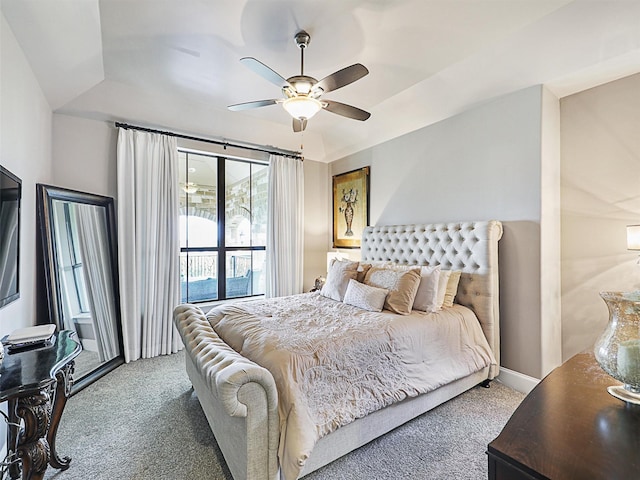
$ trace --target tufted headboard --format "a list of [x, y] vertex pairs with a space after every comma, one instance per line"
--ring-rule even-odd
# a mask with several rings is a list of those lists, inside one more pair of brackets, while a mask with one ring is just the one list
[[498, 242], [502, 235], [502, 224], [498, 221], [480, 221], [439, 224], [423, 224], [365, 227], [362, 238], [361, 255], [362, 261], [388, 261], [408, 265], [441, 265], [442, 269], [462, 271], [455, 302], [468, 307], [476, 313], [488, 342], [494, 353], [497, 364], [490, 373], [490, 379], [498, 375], [500, 360], [499, 310], [498, 253]]

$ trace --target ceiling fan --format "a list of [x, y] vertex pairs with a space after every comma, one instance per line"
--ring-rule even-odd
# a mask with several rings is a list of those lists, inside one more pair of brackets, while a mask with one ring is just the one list
[[366, 67], [358, 63], [335, 72], [319, 81], [312, 77], [304, 75], [304, 52], [310, 41], [310, 35], [303, 30], [296, 33], [294, 39], [301, 52], [301, 73], [286, 79], [266, 65], [252, 57], [244, 57], [240, 61], [249, 68], [267, 80], [282, 88], [283, 98], [277, 99], [262, 100], [236, 104], [228, 106], [230, 110], [237, 111], [278, 104], [282, 104], [283, 108], [293, 117], [293, 132], [300, 132], [306, 129], [308, 119], [312, 117], [322, 109], [349, 118], [364, 121], [370, 117], [370, 113], [356, 107], [342, 103], [322, 98], [323, 94], [333, 91], [350, 84], [367, 75], [369, 71]]

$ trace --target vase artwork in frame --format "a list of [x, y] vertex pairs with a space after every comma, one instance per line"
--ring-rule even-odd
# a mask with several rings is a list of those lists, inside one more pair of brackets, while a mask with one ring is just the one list
[[356, 170], [333, 176], [333, 248], [360, 248], [361, 244], [362, 232], [369, 222], [369, 166]]

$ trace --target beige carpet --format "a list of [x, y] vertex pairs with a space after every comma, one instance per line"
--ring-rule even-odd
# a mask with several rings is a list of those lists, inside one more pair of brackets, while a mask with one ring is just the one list
[[[45, 479], [70, 480], [144, 480], [214, 479], [232, 480], [184, 370], [184, 352], [177, 354], [125, 364], [70, 398], [60, 426], [57, 445], [59, 454], [72, 457], [71, 467], [62, 473], [49, 466]], [[489, 389], [477, 387], [308, 476], [306, 480], [405, 479], [459, 479], [485, 480], [487, 476], [486, 446], [498, 433], [524, 396], [494, 381]]]

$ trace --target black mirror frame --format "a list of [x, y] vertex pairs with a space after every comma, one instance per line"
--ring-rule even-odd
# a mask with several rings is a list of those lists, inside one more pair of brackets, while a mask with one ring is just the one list
[[49, 322], [56, 324], [59, 330], [64, 329], [58, 274], [55, 264], [55, 253], [53, 247], [52, 228], [52, 200], [59, 200], [104, 207], [106, 215], [110, 253], [118, 340], [120, 349], [120, 355], [106, 362], [78, 379], [74, 379], [71, 391], [71, 396], [124, 363], [123, 341], [121, 319], [116, 228], [114, 202], [113, 198], [42, 184], [36, 184], [37, 208], [37, 220], [40, 231], [40, 239], [42, 248], [46, 296]]

